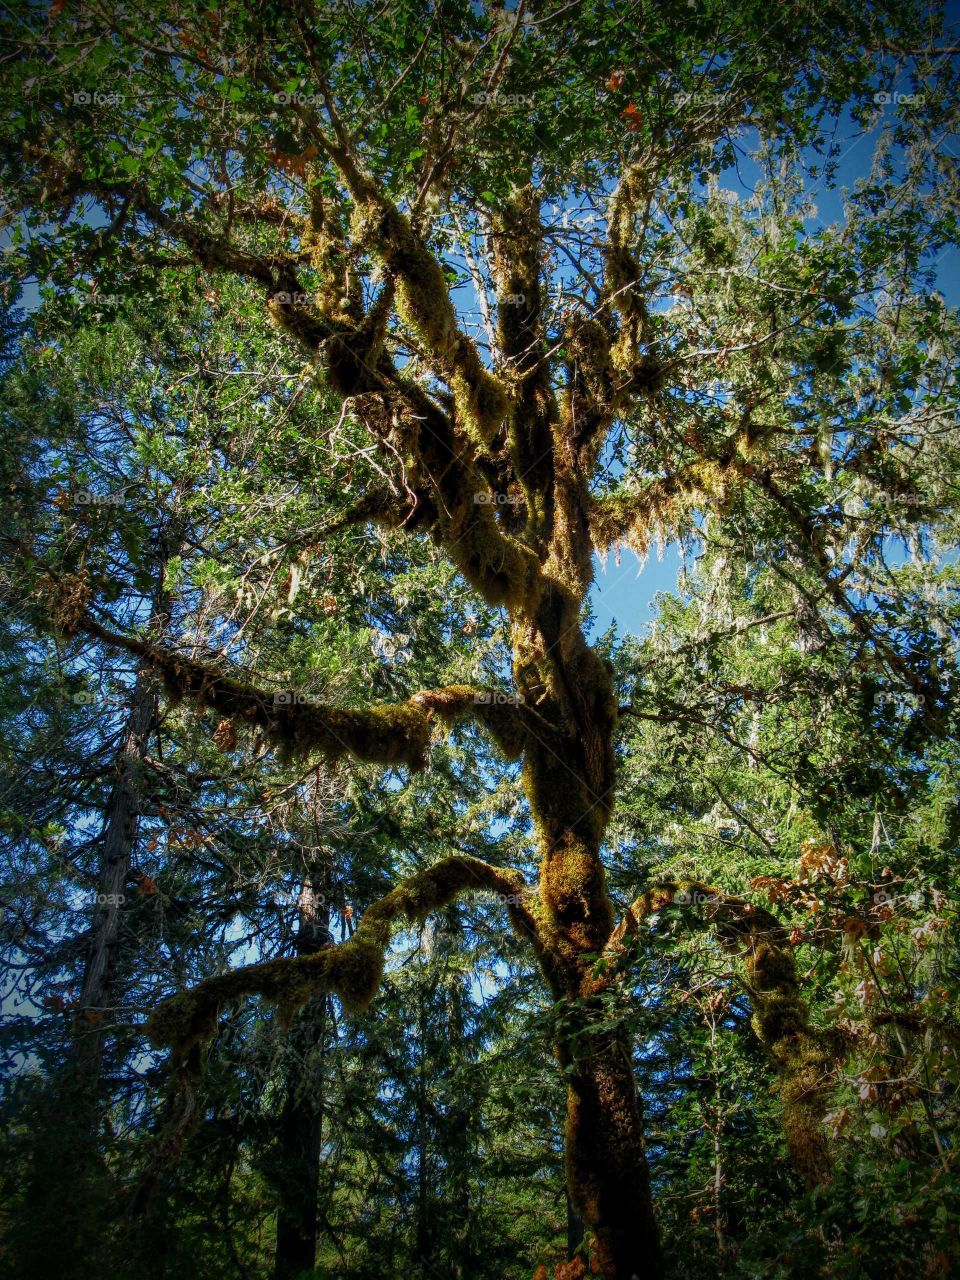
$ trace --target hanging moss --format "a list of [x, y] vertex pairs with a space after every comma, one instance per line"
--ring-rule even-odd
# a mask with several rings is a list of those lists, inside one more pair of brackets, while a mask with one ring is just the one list
[[464, 892], [495, 891], [514, 903], [525, 894], [525, 884], [519, 873], [501, 870], [476, 859], [456, 855], [408, 878], [365, 912], [354, 936], [346, 942], [300, 957], [279, 959], [239, 969], [205, 981], [192, 990], [169, 998], [149, 1018], [146, 1032], [157, 1047], [169, 1047], [177, 1060], [183, 1060], [193, 1047], [215, 1035], [220, 1008], [245, 996], [257, 994], [275, 1003], [286, 1021], [313, 996], [328, 992], [339, 996], [347, 1010], [358, 1013], [367, 1007], [378, 991], [391, 938], [398, 923], [417, 924]]
[[405, 703], [372, 705], [361, 709], [341, 708], [296, 700], [293, 694], [273, 695], [215, 669], [133, 638], [115, 635], [86, 618], [85, 629], [148, 660], [157, 671], [172, 702], [188, 698], [202, 708], [217, 711], [223, 722], [257, 728], [283, 754], [292, 758], [320, 756], [334, 762], [349, 754], [369, 763], [406, 766], [414, 770], [423, 769], [435, 716], [448, 724], [466, 715], [485, 725], [508, 758], [516, 758], [522, 750], [526, 731], [520, 708], [474, 686], [452, 686], [415, 695]]
[[469, 717], [484, 726], [507, 760], [520, 759], [527, 737], [527, 727], [521, 697], [497, 690], [480, 688], [475, 686], [457, 685], [414, 695], [412, 701], [435, 712], [440, 719], [449, 724], [459, 719]]
[[645, 916], [676, 906], [704, 918], [728, 946], [746, 947], [746, 966], [753, 1006], [752, 1027], [777, 1069], [785, 1139], [794, 1165], [809, 1187], [828, 1179], [831, 1163], [822, 1121], [834, 1080], [833, 1072], [843, 1048], [840, 1037], [812, 1026], [792, 953], [785, 944], [785, 932], [777, 920], [763, 908], [694, 880], [656, 885], [635, 901], [610, 942], [614, 950], [621, 950], [624, 938]]

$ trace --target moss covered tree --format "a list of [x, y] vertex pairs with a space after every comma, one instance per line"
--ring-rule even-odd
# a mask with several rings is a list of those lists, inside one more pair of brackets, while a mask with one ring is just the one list
[[[645, 1153], [643, 1117], [627, 1031], [605, 1016], [610, 985], [650, 901], [690, 892], [745, 963], [756, 1031], [779, 1070], [787, 1142], [809, 1183], [828, 1176], [820, 1123], [833, 1047], [811, 1024], [797, 971], [775, 920], [704, 885], [654, 887], [620, 920], [607, 884], [605, 839], [617, 800], [619, 700], [608, 656], [589, 641], [583, 616], [599, 553], [684, 536], [714, 520], [742, 564], [775, 563], [795, 588], [790, 609], [812, 629], [839, 615], [858, 637], [872, 669], [928, 704], [940, 726], [950, 655], [933, 656], [918, 618], [869, 608], [868, 566], [898, 528], [929, 529], [948, 519], [937, 479], [955, 458], [954, 317], [933, 288], [932, 263], [955, 231], [956, 173], [934, 141], [956, 129], [955, 71], [934, 14], [900, 3], [770, 7], [759, 3], [608, 7], [598, 4], [318, 6], [301, 0], [278, 6], [62, 6], [5, 17], [5, 41], [15, 48], [3, 153], [16, 231], [10, 278], [37, 277], [50, 306], [87, 295], [153, 293], [167, 275], [218, 296], [239, 279], [341, 409], [338, 424], [358, 423], [379, 477], [340, 512], [339, 526], [370, 523], [434, 543], [485, 607], [505, 611], [513, 661], [499, 685], [446, 684], [389, 704], [339, 706], [260, 684], [243, 668], [246, 646], [238, 636], [221, 665], [103, 622], [81, 567], [52, 585], [50, 613], [63, 635], [85, 633], [152, 666], [173, 701], [186, 700], [298, 759], [427, 768], [433, 739], [456, 724], [476, 724], [509, 762], [519, 761], [536, 852], [537, 877], [456, 852], [396, 883], [340, 945], [233, 970], [163, 1002], [148, 1023], [153, 1043], [193, 1060], [225, 1006], [255, 993], [289, 1015], [313, 997], [331, 993], [356, 1012], [376, 998], [393, 934], [471, 893], [495, 894], [560, 1010], [555, 1054], [566, 1079], [566, 1166], [570, 1196], [588, 1231], [594, 1266], [611, 1280], [664, 1274]], [[874, 166], [832, 226], [815, 225], [809, 188], [835, 180], [839, 119], [878, 136]], [[741, 201], [721, 178], [749, 163], [753, 193]]]

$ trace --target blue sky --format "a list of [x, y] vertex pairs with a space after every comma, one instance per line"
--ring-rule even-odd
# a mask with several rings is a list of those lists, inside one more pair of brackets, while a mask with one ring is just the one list
[[[644, 564], [627, 548], [623, 549], [619, 566], [611, 553], [605, 561], [597, 560], [597, 576], [590, 598], [595, 614], [595, 633], [602, 633], [614, 621], [621, 632], [637, 633], [644, 630], [655, 615], [654, 598], [658, 592], [676, 592], [681, 560], [679, 546], [671, 543], [659, 557], [654, 549]], [[838, 134], [840, 145], [837, 176], [832, 187], [812, 182], [808, 189], [817, 207], [816, 216], [806, 221], [811, 234], [843, 219], [844, 189], [849, 189], [868, 173], [883, 121], [870, 133], [860, 130], [848, 117]], [[936, 264], [938, 286], [949, 306], [960, 307], [960, 246], [955, 244], [941, 254]], [[729, 171], [720, 184], [743, 197], [760, 177], [759, 169], [741, 153], [736, 171]], [[960, 161], [960, 141], [950, 138], [940, 144]], [[952, 21], [960, 21], [960, 0], [950, 0], [946, 10]], [[905, 80], [900, 87], [906, 93], [910, 87]], [[891, 106], [883, 114], [896, 110]]]

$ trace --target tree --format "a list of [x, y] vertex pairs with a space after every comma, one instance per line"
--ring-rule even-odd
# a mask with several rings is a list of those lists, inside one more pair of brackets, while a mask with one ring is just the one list
[[[604, 5], [397, 6], [373, 15], [345, 5], [323, 10], [299, 2], [288, 8], [111, 12], [53, 6], [48, 26], [7, 27], [16, 52], [3, 161], [16, 198], [11, 276], [35, 274], [53, 311], [75, 292], [157, 295], [165, 278], [226, 293], [239, 278], [262, 306], [359, 431], [378, 474], [339, 516], [341, 525], [373, 523], [435, 544], [483, 606], [506, 614], [513, 670], [497, 684], [450, 683], [372, 706], [311, 702], [257, 682], [239, 631], [221, 664], [98, 619], [94, 585], [77, 571], [61, 579], [52, 615], [63, 634], [84, 633], [151, 666], [173, 698], [190, 700], [297, 757], [424, 769], [436, 728], [475, 724], [521, 772], [538, 864], [535, 884], [502, 860], [452, 854], [397, 881], [340, 945], [236, 969], [165, 1001], [149, 1019], [152, 1039], [184, 1059], [214, 1032], [223, 1006], [257, 993], [287, 1012], [326, 994], [359, 1011], [377, 995], [393, 933], [472, 893], [496, 894], [557, 1005], [556, 1052], [567, 1086], [565, 1158], [570, 1195], [591, 1234], [593, 1264], [611, 1280], [664, 1274], [628, 1032], [607, 1008], [647, 917], [679, 902], [710, 917], [726, 946], [743, 951], [755, 1028], [779, 1075], [787, 1146], [810, 1187], [830, 1176], [822, 1120], [836, 1038], [815, 1023], [780, 921], [739, 893], [679, 879], [645, 886], [618, 921], [603, 852], [615, 806], [620, 703], [609, 658], [588, 640], [583, 612], [599, 552], [689, 536], [708, 520], [742, 570], [747, 625], [761, 625], [751, 573], [762, 568], [783, 582], [783, 610], [811, 633], [843, 627], [873, 679], [928, 706], [925, 732], [945, 737], [954, 655], [929, 618], [938, 606], [907, 592], [876, 604], [890, 534], [952, 530], [955, 510], [947, 478], [956, 458], [956, 391], [950, 376], [957, 321], [933, 287], [932, 261], [955, 232], [956, 176], [929, 139], [956, 127], [955, 82], [949, 51], [931, 39], [927, 15], [907, 3], [786, 10], [774, 21], [763, 4], [610, 13]], [[877, 127], [878, 100], [905, 81], [871, 173], [850, 196], [842, 225], [810, 231], [806, 175], [836, 177], [830, 130], [845, 111], [864, 131]], [[719, 181], [748, 143], [760, 174], [751, 201], [733, 200]], [[470, 333], [465, 307], [481, 309], [484, 337]], [[649, 713], [682, 722], [687, 706]]]
[[[87, 1274], [97, 1261], [117, 1273], [119, 1250], [132, 1274], [164, 1275], [196, 1264], [234, 1276], [274, 1216], [294, 1226], [277, 1232], [276, 1267], [296, 1265], [289, 1243], [312, 1236], [319, 1215], [325, 1247], [362, 1231], [366, 1185], [341, 1213], [330, 1204], [344, 1164], [330, 1155], [331, 1134], [356, 1131], [374, 1148], [379, 1136], [359, 1121], [377, 1097], [331, 1085], [324, 1172], [311, 1167], [310, 1144], [295, 1142], [297, 1120], [314, 1110], [313, 1077], [300, 1069], [296, 1044], [311, 1036], [305, 1010], [287, 1050], [280, 1030], [246, 1018], [224, 1024], [220, 1049], [184, 1108], [166, 1089], [135, 1020], [165, 992], [226, 968], [236, 954], [267, 957], [295, 951], [302, 882], [319, 855], [333, 877], [322, 908], [341, 929], [390, 883], [398, 857], [428, 864], [453, 843], [482, 856], [485, 850], [486, 760], [475, 744], [434, 748], [432, 771], [405, 788], [343, 763], [331, 771], [270, 758], [220, 721], [212, 733], [192, 707], [164, 708], [138, 754], [140, 819], [118, 905], [101, 885], [101, 846], [125, 758], [125, 711], [137, 687], [137, 661], [83, 635], [57, 636], [43, 615], [52, 580], [108, 583], [95, 606], [113, 628], [130, 616], [149, 619], [160, 554], [178, 632], [210, 636], [266, 618], [255, 657], [262, 677], [327, 690], [396, 694], [463, 673], [471, 662], [500, 663], [502, 644], [489, 616], [463, 612], [462, 593], [435, 554], [397, 557], [382, 537], [345, 531], [328, 539], [322, 559], [302, 555], [303, 531], [315, 528], [324, 475], [336, 500], [356, 471], [355, 443], [342, 434], [336, 448], [297, 429], [295, 414], [315, 414], [315, 396], [290, 385], [283, 344], [270, 330], [212, 317], [204, 299], [192, 310], [111, 306], [108, 319], [49, 341], [50, 315], [32, 315], [2, 389], [9, 489], [3, 536], [9, 554], [4, 640], [4, 948], [10, 974], [4, 1104], [11, 1136], [1, 1155], [13, 1220], [8, 1244], [19, 1275]], [[87, 1106], [76, 1097], [76, 1039], [88, 1044], [91, 1028], [77, 1007], [86, 956], [104, 905], [118, 906], [112, 1008], [94, 1022], [106, 1066]], [[401, 1063], [402, 1047], [383, 1068], [398, 1114], [416, 1089]], [[280, 395], [289, 428], [279, 443], [261, 406], [265, 387]], [[337, 1051], [357, 1053], [357, 1075], [366, 1076], [372, 1044], [352, 1038]], [[181, 554], [169, 558], [162, 537], [172, 517], [183, 527]], [[239, 361], [272, 371], [253, 386], [234, 377]], [[386, 1216], [406, 1213], [407, 1170]], [[309, 1202], [319, 1173], [325, 1174], [319, 1206]], [[491, 1277], [502, 1275], [497, 1250], [489, 1250]], [[380, 1254], [372, 1250], [368, 1274], [380, 1275]], [[182, 1169], [169, 1166], [179, 1145]], [[406, 1038], [395, 1018], [393, 1041]]]

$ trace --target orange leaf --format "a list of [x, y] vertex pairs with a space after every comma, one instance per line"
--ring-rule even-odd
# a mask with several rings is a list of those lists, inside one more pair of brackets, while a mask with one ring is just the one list
[[867, 932], [867, 925], [862, 919], [856, 916], [849, 916], [843, 922], [843, 931], [850, 937], [855, 939], [865, 936]]
[[622, 70], [618, 69], [611, 72], [607, 82], [607, 86], [610, 92], [617, 92], [622, 86], [625, 79], [625, 74]]
[[639, 131], [643, 125], [643, 117], [639, 109], [635, 104], [631, 103], [621, 112], [621, 116], [627, 120], [627, 126], [630, 131]]
[[557, 1264], [555, 1271], [556, 1280], [581, 1280], [587, 1270], [582, 1258], [578, 1256], [569, 1262]]

